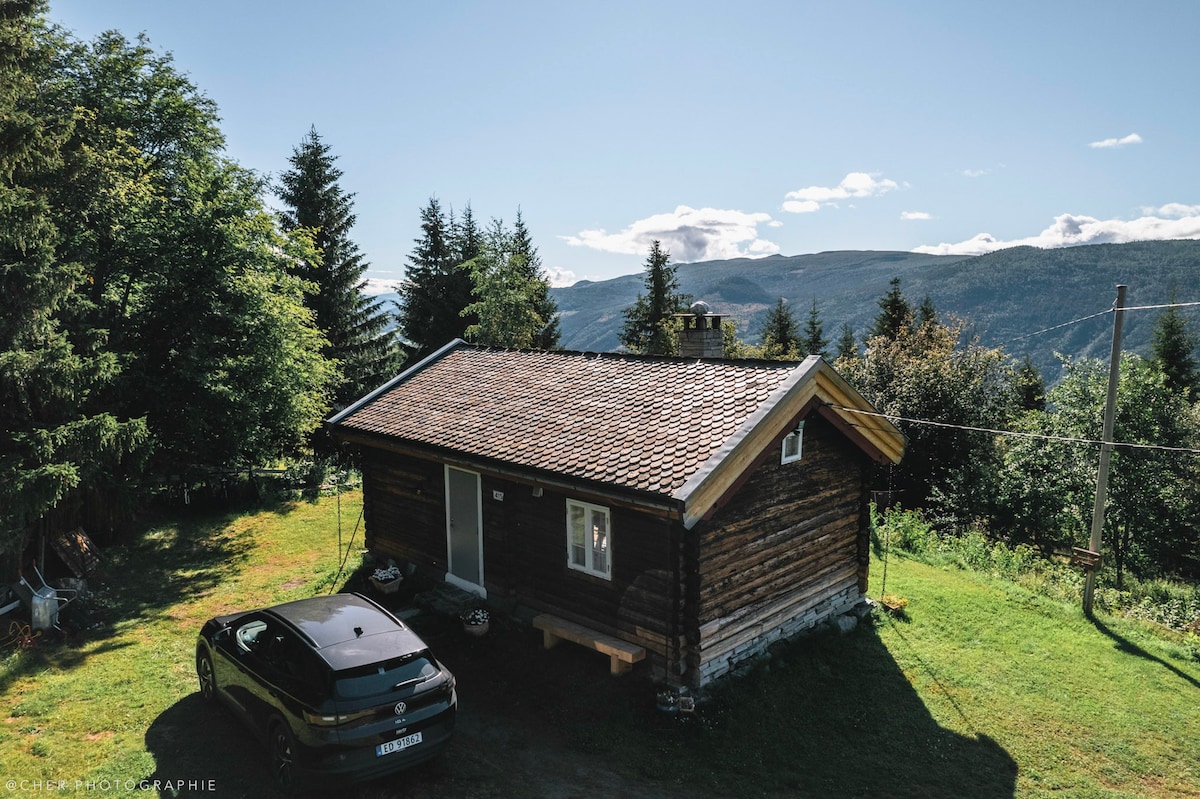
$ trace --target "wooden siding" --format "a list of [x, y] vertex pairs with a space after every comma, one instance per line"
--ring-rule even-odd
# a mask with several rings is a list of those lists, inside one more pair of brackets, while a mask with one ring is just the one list
[[[537, 497], [532, 485], [483, 473], [481, 477], [484, 566], [484, 585], [490, 598], [550, 613], [647, 648], [657, 669], [664, 666], [671, 640], [677, 653], [683, 624], [678, 586], [678, 561], [672, 561], [671, 537], [681, 532], [678, 521], [607, 504], [611, 517], [612, 580], [606, 580], [567, 567], [566, 499], [582, 497], [544, 488]], [[379, 450], [366, 449], [363, 458], [366, 546], [379, 554], [405, 559], [424, 567], [445, 573], [447, 567], [443, 463]], [[585, 500], [600, 505], [593, 496]]]
[[863, 515], [865, 457], [826, 421], [811, 413], [805, 425], [802, 460], [780, 465], [778, 448], [751, 476], [730, 501], [709, 520], [698, 526], [693, 563], [698, 577], [690, 595], [696, 625], [687, 631], [690, 645], [688, 664], [693, 685], [731, 667], [738, 656], [759, 650], [785, 630], [792, 630], [800, 618], [810, 625], [857, 598], [866, 571], [860, 556], [865, 549]]

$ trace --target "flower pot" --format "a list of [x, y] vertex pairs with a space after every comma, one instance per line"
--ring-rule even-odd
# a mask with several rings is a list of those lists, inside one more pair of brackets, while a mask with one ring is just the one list
[[473, 637], [481, 637], [489, 631], [490, 621], [484, 621], [480, 623], [463, 623], [464, 632]]
[[403, 580], [399, 577], [388, 580], [381, 580], [371, 576], [370, 581], [375, 588], [383, 594], [393, 594], [399, 591]]

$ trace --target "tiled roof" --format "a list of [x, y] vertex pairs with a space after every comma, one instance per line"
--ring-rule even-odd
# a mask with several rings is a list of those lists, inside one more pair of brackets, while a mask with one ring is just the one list
[[409, 443], [632, 489], [668, 496], [681, 487], [796, 371], [799, 365], [783, 363], [643, 358], [613, 354], [496, 350], [459, 343], [401, 376], [389, 386], [330, 421], [345, 430], [393, 437]]

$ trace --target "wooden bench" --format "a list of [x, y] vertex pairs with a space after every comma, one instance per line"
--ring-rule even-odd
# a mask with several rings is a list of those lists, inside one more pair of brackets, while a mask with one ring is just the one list
[[564, 619], [548, 614], [542, 614], [535, 617], [532, 623], [535, 628], [543, 631], [543, 642], [546, 649], [552, 648], [565, 639], [610, 656], [610, 673], [615, 676], [630, 672], [633, 664], [645, 658], [645, 649], [615, 637], [598, 632]]

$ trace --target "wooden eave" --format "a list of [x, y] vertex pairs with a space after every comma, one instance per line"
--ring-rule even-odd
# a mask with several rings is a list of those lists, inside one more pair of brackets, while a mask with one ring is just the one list
[[682, 505], [676, 500], [660, 495], [630, 490], [568, 475], [520, 466], [485, 458], [473, 457], [443, 448], [435, 448], [393, 437], [332, 426], [332, 432], [340, 440], [359, 446], [444, 464], [494, 478], [535, 487], [549, 488], [586, 501], [619, 506], [660, 517], [678, 520], [682, 518]]
[[872, 459], [881, 462], [898, 463], [903, 455], [904, 439], [899, 430], [884, 418], [853, 413], [857, 410], [873, 413], [868, 403], [819, 356], [809, 356], [785, 382], [700, 468], [673, 496], [683, 504], [683, 521], [685, 528], [690, 529], [724, 501], [764, 459], [765, 455], [814, 407]]

